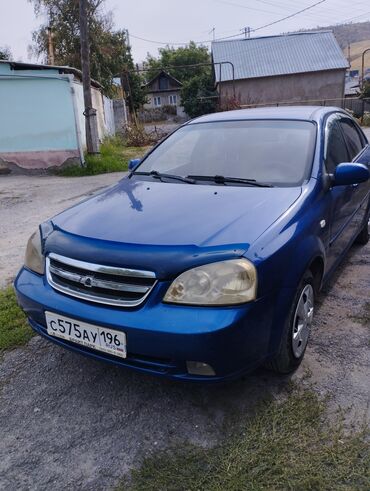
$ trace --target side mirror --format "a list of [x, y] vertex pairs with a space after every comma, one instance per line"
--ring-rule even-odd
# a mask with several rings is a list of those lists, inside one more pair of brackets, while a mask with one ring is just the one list
[[370, 177], [370, 173], [366, 165], [357, 163], [340, 163], [336, 168], [333, 180], [333, 186], [349, 185], [353, 184], [357, 184], [362, 182], [366, 182]]
[[142, 159], [131, 159], [129, 162], [128, 167], [129, 171], [132, 171], [140, 164], [141, 160]]

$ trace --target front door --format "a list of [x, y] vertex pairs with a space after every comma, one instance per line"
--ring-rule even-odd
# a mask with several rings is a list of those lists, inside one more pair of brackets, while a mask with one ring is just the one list
[[[353, 234], [351, 219], [356, 209], [356, 204], [353, 199], [354, 189], [352, 185], [339, 186], [331, 187], [329, 191], [330, 195], [331, 208], [330, 213], [330, 234], [329, 245], [327, 253], [327, 264], [329, 270], [342, 254], [351, 241]], [[342, 130], [340, 126], [340, 114], [336, 113], [328, 118], [326, 125], [326, 135], [325, 164], [326, 170], [329, 174], [334, 175], [336, 166], [344, 162], [349, 162], [350, 158]]]

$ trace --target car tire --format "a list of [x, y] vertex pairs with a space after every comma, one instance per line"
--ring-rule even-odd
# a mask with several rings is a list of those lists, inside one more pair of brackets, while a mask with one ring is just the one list
[[303, 359], [309, 338], [312, 322], [314, 310], [315, 288], [314, 278], [311, 272], [307, 271], [300, 283], [298, 288], [290, 311], [282, 333], [281, 342], [278, 354], [266, 365], [266, 367], [280, 374], [287, 374], [292, 372], [297, 369]]
[[369, 224], [370, 214], [365, 221], [365, 225], [364, 226], [356, 238], [355, 242], [358, 244], [362, 245], [366, 245], [369, 241]]

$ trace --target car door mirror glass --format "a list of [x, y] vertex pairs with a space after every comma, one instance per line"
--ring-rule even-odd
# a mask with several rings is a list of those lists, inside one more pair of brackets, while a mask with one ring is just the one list
[[334, 175], [333, 182], [333, 186], [337, 186], [346, 185], [356, 184], [367, 181], [370, 177], [370, 173], [368, 168], [364, 164], [354, 163], [340, 163], [336, 168]]
[[129, 162], [128, 167], [129, 171], [131, 171], [135, 170], [140, 163], [141, 163], [141, 159], [131, 159]]

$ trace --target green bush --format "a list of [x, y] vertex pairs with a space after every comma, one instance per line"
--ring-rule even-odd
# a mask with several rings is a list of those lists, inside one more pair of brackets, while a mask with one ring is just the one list
[[74, 177], [100, 174], [104, 173], [128, 171], [128, 161], [133, 158], [140, 158], [147, 149], [148, 148], [125, 146], [121, 137], [111, 137], [106, 139], [105, 139], [100, 148], [100, 154], [96, 155], [85, 155], [85, 166], [73, 165], [58, 170], [55, 172], [59, 175], [67, 177]]
[[29, 326], [25, 315], [17, 304], [15, 293], [12, 287], [7, 287], [7, 288], [0, 290], [0, 353], [6, 349], [12, 348], [24, 344], [35, 334]]

